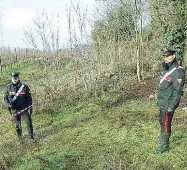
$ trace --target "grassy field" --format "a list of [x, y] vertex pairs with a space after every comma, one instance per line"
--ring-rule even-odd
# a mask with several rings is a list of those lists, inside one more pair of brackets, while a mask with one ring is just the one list
[[[98, 97], [86, 97], [82, 100], [77, 101], [76, 104], [70, 104], [65, 100], [57, 101], [54, 109], [50, 113], [45, 111], [38, 113], [38, 109], [35, 109], [32, 117], [33, 121], [36, 143], [30, 143], [26, 140], [27, 134], [25, 124], [23, 124], [24, 139], [21, 145], [18, 144], [14, 127], [14, 123], [10, 121], [5, 124], [0, 124], [1, 128], [0, 147], [0, 169], [25, 170], [89, 170], [138, 170], [142, 169], [151, 170], [182, 170], [187, 169], [187, 138], [186, 112], [181, 111], [181, 107], [177, 110], [173, 121], [172, 132], [170, 143], [170, 152], [157, 155], [152, 154], [157, 146], [154, 142], [159, 136], [158, 110], [155, 101], [151, 101], [147, 99], [131, 99], [117, 105], [113, 105], [108, 106], [107, 103], [115, 102], [116, 96], [108, 92], [105, 92]], [[22, 71], [22, 78], [28, 82], [31, 74], [34, 75], [31, 84], [36, 80], [41, 78], [41, 72], [37, 71], [38, 75], [33, 72], [28, 72], [28, 70], [33, 70], [33, 65], [19, 67], [18, 71]], [[7, 118], [9, 114], [5, 107], [1, 106], [0, 120]], [[2, 84], [6, 84], [9, 70], [1, 76]], [[1, 99], [4, 90], [5, 86], [1, 87]]]

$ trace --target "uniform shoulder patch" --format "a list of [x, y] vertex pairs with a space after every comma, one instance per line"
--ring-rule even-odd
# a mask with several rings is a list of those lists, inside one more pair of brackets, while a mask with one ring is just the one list
[[183, 79], [177, 79], [178, 83], [181, 84], [182, 80]]

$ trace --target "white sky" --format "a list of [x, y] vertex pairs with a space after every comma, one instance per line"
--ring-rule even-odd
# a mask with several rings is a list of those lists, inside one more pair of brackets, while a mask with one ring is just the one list
[[[0, 45], [8, 46], [13, 47], [26, 47], [26, 46], [23, 41], [24, 37], [24, 28], [26, 28], [30, 26], [32, 26], [32, 19], [36, 17], [37, 9], [40, 10], [45, 9], [47, 12], [49, 16], [55, 15], [59, 12], [60, 28], [60, 33], [61, 41], [65, 40], [67, 38], [68, 30], [67, 14], [66, 12], [67, 6], [71, 6], [70, 0], [0, 0], [0, 13], [2, 18], [0, 21]], [[73, 0], [71, 1], [75, 4], [80, 3], [82, 9], [84, 9], [88, 6], [88, 12], [91, 18], [93, 14], [95, 4], [95, 0]]]

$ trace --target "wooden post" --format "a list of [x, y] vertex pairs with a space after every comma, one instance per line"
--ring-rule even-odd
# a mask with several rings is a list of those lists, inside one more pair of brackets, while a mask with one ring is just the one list
[[[20, 48], [18, 47], [18, 49], [19, 51], [18, 51], [18, 57], [19, 57], [18, 60], [20, 61], [21, 60], [20, 58], [21, 58], [21, 52], [20, 52]], [[19, 64], [17, 64], [18, 66]], [[18, 62], [19, 63], [19, 62]]]
[[0, 56], [0, 64], [1, 74], [2, 72], [2, 61], [1, 63], [2, 59], [1, 54]]
[[17, 60], [17, 56], [18, 58], [17, 53], [17, 51], [15, 47], [14, 50], [15, 54], [14, 65], [16, 65], [18, 61]]

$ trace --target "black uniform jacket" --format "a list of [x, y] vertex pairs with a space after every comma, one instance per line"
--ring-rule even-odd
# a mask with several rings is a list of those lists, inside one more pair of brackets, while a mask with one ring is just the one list
[[158, 92], [158, 106], [162, 108], [164, 108], [168, 110], [173, 110], [173, 112], [178, 105], [183, 94], [185, 78], [185, 73], [183, 69], [179, 67], [178, 63], [175, 61], [169, 64], [169, 69], [163, 73], [165, 74], [174, 68], [176, 68], [176, 70], [174, 71], [164, 79], [164, 81], [160, 84]]
[[13, 99], [17, 92], [20, 88], [22, 84], [20, 81], [16, 84], [10, 83], [12, 84], [7, 85], [7, 87], [5, 91], [4, 98], [5, 103], [8, 105], [13, 105], [14, 107], [14, 109], [19, 110], [25, 109], [27, 107], [32, 105], [32, 96], [31, 98], [30, 90], [28, 86], [24, 84], [24, 86], [22, 90], [18, 96], [17, 96], [16, 100], [12, 102], [12, 98]]

